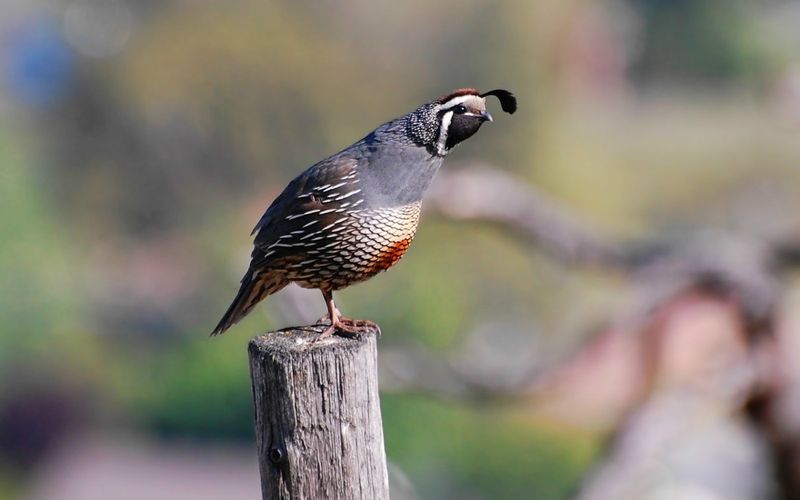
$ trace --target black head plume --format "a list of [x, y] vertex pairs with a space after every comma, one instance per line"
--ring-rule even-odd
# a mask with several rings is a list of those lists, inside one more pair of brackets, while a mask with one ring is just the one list
[[493, 96], [497, 97], [500, 102], [502, 110], [507, 113], [512, 114], [517, 110], [517, 101], [514, 95], [509, 91], [502, 89], [496, 89], [480, 94], [480, 97]]

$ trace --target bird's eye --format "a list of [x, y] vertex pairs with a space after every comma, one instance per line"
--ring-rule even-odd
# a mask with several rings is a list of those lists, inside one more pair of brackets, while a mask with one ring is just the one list
[[452, 108], [455, 114], [462, 114], [467, 112], [467, 110], [465, 106], [460, 104]]

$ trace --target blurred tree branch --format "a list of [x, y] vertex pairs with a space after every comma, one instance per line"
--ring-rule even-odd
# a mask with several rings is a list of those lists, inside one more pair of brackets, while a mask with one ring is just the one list
[[[665, 259], [674, 261], [677, 254], [683, 253], [679, 260], [686, 261], [685, 249], [668, 242], [656, 240], [623, 244], [599, 234], [551, 197], [511, 175], [489, 165], [477, 164], [461, 170], [440, 172], [426, 198], [426, 209], [455, 220], [485, 222], [496, 225], [517, 236], [530, 241], [554, 259], [568, 264], [605, 266], [638, 271]], [[765, 265], [783, 267], [800, 265], [800, 240], [788, 238], [780, 241], [767, 242], [759, 257]], [[708, 238], [707, 232], [703, 241], [690, 242], [711, 245], [718, 242], [710, 239], [732, 237], [721, 233]], [[753, 242], [741, 241], [750, 246]]]
[[531, 241], [555, 259], [572, 263], [617, 265], [622, 257], [618, 248], [602, 238], [543, 193], [526, 186], [519, 180], [492, 167], [481, 165], [464, 170], [441, 172], [426, 196], [426, 208], [452, 219], [466, 221], [481, 221], [498, 225], [515, 234]]

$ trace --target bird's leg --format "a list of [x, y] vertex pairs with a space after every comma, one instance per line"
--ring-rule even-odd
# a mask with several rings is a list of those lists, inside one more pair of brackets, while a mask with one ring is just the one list
[[[315, 325], [321, 325], [330, 324], [331, 316], [330, 311], [316, 320]], [[341, 313], [334, 303], [333, 309], [335, 315], [341, 318]], [[327, 297], [326, 299], [326, 305], [327, 303]], [[323, 294], [324, 296], [324, 291]]]
[[[325, 299], [328, 312], [328, 318], [330, 325], [313, 341], [316, 342], [329, 336], [337, 332], [347, 335], [355, 335], [373, 333], [380, 336], [381, 332], [379, 326], [374, 322], [367, 320], [357, 320], [343, 317], [335, 305], [331, 290], [322, 289], [322, 294]], [[324, 324], [325, 316], [316, 323], [319, 324]]]
[[[330, 290], [322, 289], [321, 291], [326, 302], [330, 324], [314, 341], [314, 343], [333, 334], [337, 329], [341, 327], [340, 319], [340, 313], [336, 307], [333, 298], [332, 291]], [[318, 324], [322, 323], [324, 317], [317, 322]]]

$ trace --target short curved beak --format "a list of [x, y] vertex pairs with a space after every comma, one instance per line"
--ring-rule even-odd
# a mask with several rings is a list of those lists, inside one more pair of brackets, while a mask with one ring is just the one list
[[483, 121], [493, 122], [493, 118], [491, 114], [487, 111], [482, 111], [479, 116], [482, 122]]

